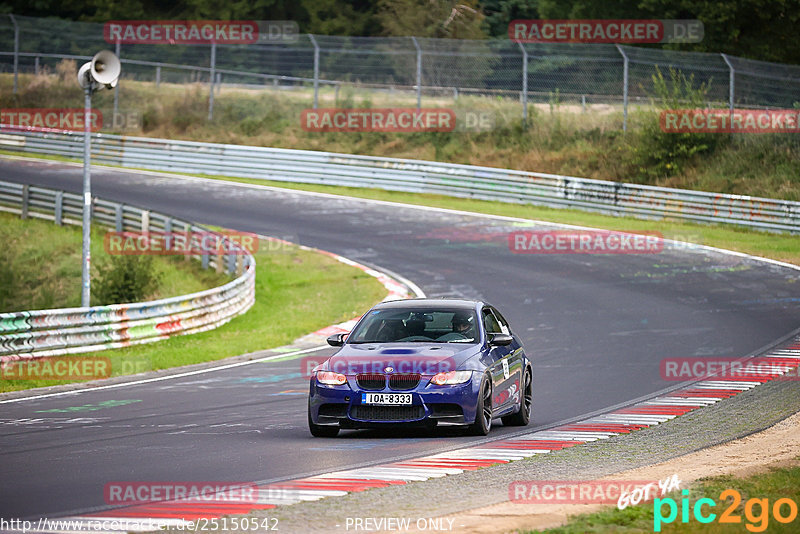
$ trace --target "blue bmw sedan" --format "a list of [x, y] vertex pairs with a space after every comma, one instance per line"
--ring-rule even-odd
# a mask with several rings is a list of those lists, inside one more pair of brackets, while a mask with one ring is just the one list
[[349, 334], [337, 334], [328, 338], [328, 343], [341, 349], [311, 372], [308, 408], [308, 425], [313, 436], [334, 437], [343, 428], [377, 428], [400, 424], [465, 426], [473, 435], [488, 435], [494, 418], [501, 418], [504, 425], [529, 425], [532, 409], [532, 368], [519, 339], [497, 309], [484, 302], [452, 299], [414, 299], [380, 303], [365, 314]]

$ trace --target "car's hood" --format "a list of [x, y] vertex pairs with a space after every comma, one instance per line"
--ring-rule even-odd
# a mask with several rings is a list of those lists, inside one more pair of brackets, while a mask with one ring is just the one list
[[426, 375], [455, 370], [478, 351], [478, 346], [474, 344], [440, 343], [370, 343], [366, 344], [347, 344], [327, 362], [327, 369], [349, 375], [365, 372], [388, 373], [420, 373]]

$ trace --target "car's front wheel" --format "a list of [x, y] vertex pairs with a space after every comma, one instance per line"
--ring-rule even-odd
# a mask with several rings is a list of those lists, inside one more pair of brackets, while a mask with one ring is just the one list
[[473, 435], [484, 436], [488, 434], [491, 429], [493, 416], [492, 403], [492, 389], [490, 380], [484, 377], [478, 398], [476, 410], [475, 422], [468, 427], [469, 433]]
[[532, 377], [530, 371], [526, 369], [524, 381], [524, 387], [521, 396], [520, 408], [518, 412], [508, 416], [500, 418], [504, 426], [526, 426], [530, 423], [532, 408]]
[[308, 415], [308, 424], [311, 434], [315, 437], [336, 437], [338, 434], [340, 429], [338, 425], [337, 426], [319, 425], [313, 423], [311, 416], [310, 408], [309, 406]]

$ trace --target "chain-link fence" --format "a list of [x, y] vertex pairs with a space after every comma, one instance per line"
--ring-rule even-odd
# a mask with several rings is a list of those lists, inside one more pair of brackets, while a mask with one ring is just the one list
[[[240, 45], [216, 44], [191, 45], [111, 44], [104, 41], [102, 24], [0, 15], [0, 72], [36, 73], [46, 66], [52, 69], [62, 58], [88, 60], [96, 51], [107, 48], [116, 51], [123, 61], [123, 79], [177, 83], [234, 84], [314, 87], [313, 106], [318, 105], [319, 87], [349, 84], [388, 92], [403, 91], [414, 93], [420, 106], [424, 97], [475, 94], [519, 98], [523, 117], [527, 116], [527, 102], [590, 103], [621, 104], [626, 118], [629, 102], [648, 102], [653, 92], [653, 77], [657, 68], [664, 72], [671, 68], [693, 76], [696, 84], [707, 83], [709, 105], [737, 107], [790, 108], [800, 104], [800, 66], [771, 63], [718, 54], [673, 51], [650, 48], [602, 44], [520, 44], [507, 39], [485, 40], [458, 40], [403, 37], [351, 37], [300, 35], [295, 42]], [[209, 116], [213, 116], [213, 90], [210, 94]]]

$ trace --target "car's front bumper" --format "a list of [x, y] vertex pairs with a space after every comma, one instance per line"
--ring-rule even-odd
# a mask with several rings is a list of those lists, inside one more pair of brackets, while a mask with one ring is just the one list
[[[358, 428], [381, 427], [388, 424], [457, 425], [472, 424], [475, 419], [480, 382], [473, 379], [462, 384], [443, 386], [430, 385], [430, 376], [423, 376], [416, 388], [409, 390], [394, 390], [387, 388], [380, 390], [366, 390], [358, 387], [353, 377], [349, 377], [346, 384], [338, 386], [330, 386], [318, 383], [313, 376], [310, 381], [309, 400], [309, 410], [312, 422], [318, 425], [337, 425], [343, 428]], [[367, 405], [362, 403], [363, 393], [410, 393], [413, 402], [409, 405]]]

